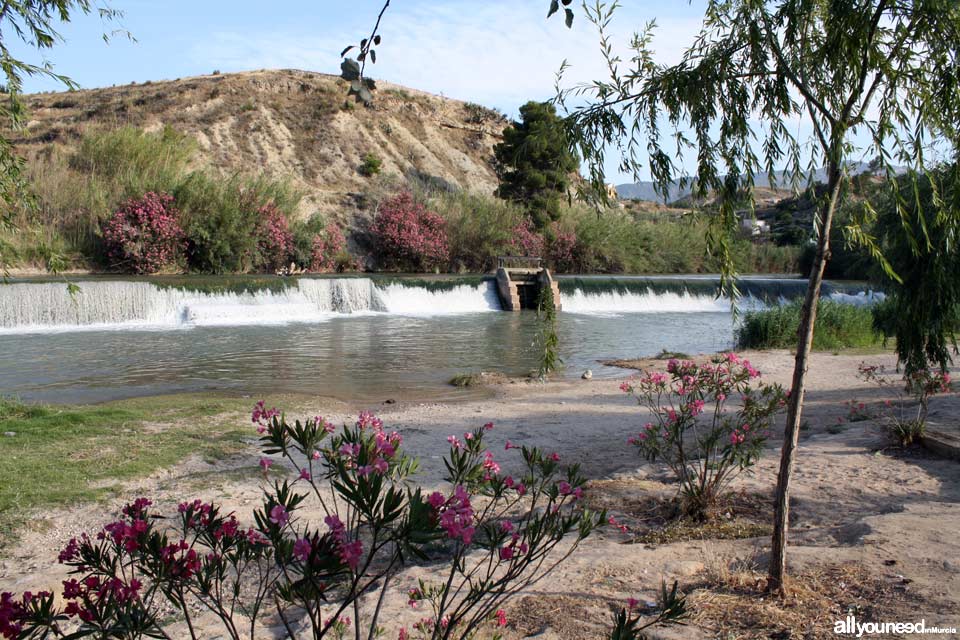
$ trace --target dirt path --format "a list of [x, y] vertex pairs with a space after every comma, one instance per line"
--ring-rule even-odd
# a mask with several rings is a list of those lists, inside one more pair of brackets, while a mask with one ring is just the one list
[[[960, 481], [960, 463], [936, 458], [919, 450], [905, 452], [889, 449], [879, 427], [872, 421], [837, 424], [848, 413], [844, 402], [854, 398], [870, 405], [882, 404], [884, 394], [854, 378], [859, 361], [893, 366], [893, 356], [814, 355], [794, 491], [794, 526], [790, 556], [791, 570], [822, 576], [831, 566], [859, 566], [861, 579], [891, 596], [888, 612], [932, 623], [960, 625]], [[619, 391], [617, 381], [604, 380], [535, 384], [503, 384], [494, 398], [457, 404], [392, 405], [376, 408], [388, 426], [404, 434], [406, 451], [422, 458], [422, 483], [429, 488], [440, 485], [447, 437], [492, 420], [496, 425], [490, 445], [501, 452], [506, 440], [535, 444], [582, 463], [586, 475], [598, 481], [595, 490], [613, 495], [612, 511], [631, 525], [631, 515], [619, 497], [644, 486], [667, 490], [662, 466], [642, 462], [624, 440], [646, 420], [634, 401]], [[624, 544], [628, 537], [612, 531], [590, 538], [579, 553], [535, 589], [537, 595], [512, 608], [508, 637], [601, 638], [609, 620], [610, 605], [634, 597], [652, 600], [662, 580], [678, 579], [691, 590], [704, 581], [721, 581], [762, 568], [769, 545], [766, 536], [734, 540], [689, 540], [659, 544]], [[184, 498], [215, 500], [244, 515], [261, 499], [256, 449], [251, 444], [249, 456], [214, 465], [192, 460], [168, 471], [129, 485], [123, 495], [106, 502], [39, 514], [26, 514], [21, 537], [0, 561], [0, 590], [55, 588], [66, 574], [55, 562], [56, 551], [71, 537], [95, 529], [133, 497], [147, 495], [166, 513]], [[779, 441], [775, 441], [752, 475], [738, 480], [736, 489], [761, 501], [772, 492], [777, 466]], [[389, 630], [419, 618], [406, 604], [405, 589], [427, 571], [413, 568], [401, 575], [385, 609]], [[768, 380], [788, 384], [793, 362], [786, 351], [747, 354]], [[943, 421], [960, 418], [960, 399], [955, 394], [933, 399], [931, 419]], [[714, 637], [714, 617], [666, 634]], [[321, 407], [302, 407], [304, 416], [325, 412]], [[330, 419], [349, 419], [342, 404]], [[712, 601], [705, 596], [700, 599], [708, 610]]]

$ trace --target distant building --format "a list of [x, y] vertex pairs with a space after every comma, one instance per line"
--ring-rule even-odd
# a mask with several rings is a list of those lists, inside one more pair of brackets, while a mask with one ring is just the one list
[[754, 238], [766, 235], [770, 232], [770, 227], [767, 221], [756, 219], [752, 214], [741, 214], [741, 230], [747, 235]]

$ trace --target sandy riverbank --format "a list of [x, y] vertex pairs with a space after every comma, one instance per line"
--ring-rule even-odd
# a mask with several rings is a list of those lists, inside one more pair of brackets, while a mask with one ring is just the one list
[[[890, 449], [874, 421], [837, 425], [837, 417], [846, 417], [848, 399], [881, 404], [884, 394], [854, 378], [860, 361], [893, 365], [892, 355], [816, 355], [811, 366], [803, 435], [796, 474], [791, 568], [835, 589], [843, 574], [854, 584], [822, 601], [794, 602], [794, 614], [814, 606], [875, 603], [893, 621], [960, 624], [960, 464], [918, 451], [905, 453]], [[340, 403], [287, 407], [288, 414], [325, 415], [336, 423], [367, 407], [376, 410], [390, 427], [404, 434], [406, 451], [422, 459], [421, 483], [428, 487], [440, 486], [447, 437], [492, 420], [496, 425], [490, 448], [501, 452], [506, 440], [534, 444], [559, 452], [565, 460], [582, 462], [584, 473], [594, 481], [593, 498], [634, 529], [642, 524], [643, 515], [637, 507], [647, 496], [670, 495], [662, 466], [643, 462], [624, 441], [645, 419], [636, 403], [619, 391], [616, 380], [575, 381], [496, 385], [491, 398], [456, 403], [404, 404], [363, 407]], [[715, 637], [719, 632], [736, 631], [735, 637], [769, 637], [770, 628], [755, 636], [738, 628], [747, 612], [724, 619], [717, 605], [742, 607], [742, 599], [732, 587], [761, 571], [770, 540], [764, 535], [736, 540], [695, 539], [627, 544], [631, 537], [611, 530], [588, 540], [580, 552], [535, 589], [535, 596], [512, 603], [507, 638], [601, 638], [609, 625], [610, 605], [634, 597], [652, 600], [662, 580], [678, 579], [685, 590], [694, 592], [692, 625], [668, 632], [689, 637]], [[55, 562], [56, 549], [83, 531], [94, 531], [132, 497], [147, 495], [168, 514], [182, 498], [214, 500], [245, 515], [260, 501], [260, 478], [255, 469], [259, 454], [251, 443], [249, 455], [212, 464], [193, 459], [160, 474], [127, 484], [120, 496], [105, 502], [34, 514], [0, 561], [0, 590], [55, 589], [65, 574]], [[775, 440], [752, 476], [739, 479], [736, 486], [746, 500], [763, 506], [773, 489], [780, 440]], [[420, 617], [406, 606], [405, 588], [428, 571], [412, 568], [398, 578], [399, 588], [386, 604], [389, 631]], [[788, 384], [794, 359], [786, 351], [747, 354], [768, 380]], [[823, 630], [842, 617], [837, 610], [807, 616], [794, 637], [833, 637]], [[931, 420], [947, 421], [960, 417], [960, 401], [955, 394], [933, 400]]]

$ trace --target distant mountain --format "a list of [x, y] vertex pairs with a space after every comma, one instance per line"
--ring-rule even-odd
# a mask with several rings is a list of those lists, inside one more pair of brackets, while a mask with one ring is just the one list
[[[653, 181], [643, 181], [635, 183], [628, 183], [615, 186], [620, 199], [645, 200], [663, 202], [663, 198], [655, 192]], [[755, 176], [755, 183], [757, 187], [785, 189], [791, 188], [791, 182], [783, 170], [775, 173], [776, 185], [771, 185], [766, 174]], [[692, 192], [689, 186], [681, 190], [679, 183], [675, 182], [671, 184], [666, 202], [671, 203], [688, 195]], [[859, 162], [851, 164], [851, 173], [858, 174], [868, 170], [868, 163]], [[815, 182], [826, 182], [826, 170], [822, 168], [815, 172], [814, 176]]]

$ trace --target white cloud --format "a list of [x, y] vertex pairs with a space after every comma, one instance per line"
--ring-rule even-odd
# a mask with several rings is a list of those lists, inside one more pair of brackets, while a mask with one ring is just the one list
[[[368, 67], [369, 75], [424, 90], [499, 107], [511, 113], [528, 99], [546, 99], [553, 95], [554, 76], [564, 58], [572, 65], [566, 79], [569, 83], [602, 77], [607, 73], [599, 52], [597, 33], [581, 14], [569, 31], [559, 15], [546, 21], [541, 2], [498, 1], [486, 3], [458, 3], [428, 7], [391, 7], [384, 19], [377, 66]], [[208, 41], [193, 47], [192, 56], [211, 68], [240, 69], [295, 67], [336, 73], [341, 49], [370, 26], [361, 22], [354, 25], [331, 25], [309, 34], [276, 31], [247, 36], [231, 33], [215, 33]], [[662, 19], [655, 46], [662, 49], [662, 62], [675, 62], [699, 25], [699, 20]], [[633, 30], [639, 27], [649, 18], [621, 10], [614, 21], [615, 41], [625, 50]]]

